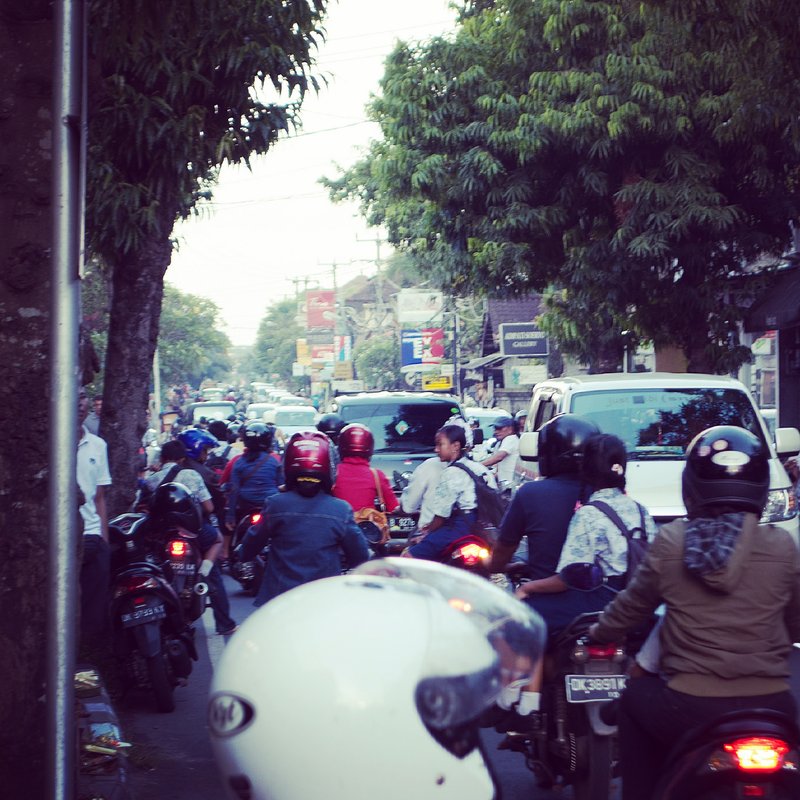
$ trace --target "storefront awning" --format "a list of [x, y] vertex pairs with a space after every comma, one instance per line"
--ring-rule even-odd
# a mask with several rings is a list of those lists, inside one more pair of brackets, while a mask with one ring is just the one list
[[780, 330], [800, 324], [800, 269], [792, 268], [776, 273], [774, 282], [761, 298], [752, 306], [745, 316], [744, 329], [748, 332], [759, 332], [769, 330]]
[[489, 355], [473, 359], [463, 365], [463, 368], [467, 370], [475, 370], [493, 366], [498, 364], [506, 359], [506, 356], [499, 353], [495, 353]]

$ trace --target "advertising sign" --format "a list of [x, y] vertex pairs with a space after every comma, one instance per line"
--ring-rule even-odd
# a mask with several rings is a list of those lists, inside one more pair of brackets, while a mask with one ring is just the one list
[[426, 328], [401, 331], [401, 360], [402, 366], [439, 364], [444, 356], [444, 330], [440, 328]]
[[344, 362], [351, 361], [352, 357], [352, 337], [348, 335], [334, 335], [334, 346], [335, 362]]
[[413, 289], [401, 289], [397, 296], [397, 320], [402, 325], [422, 325], [440, 321], [443, 305], [443, 293], [436, 291], [424, 291]]
[[503, 356], [541, 357], [546, 357], [549, 351], [547, 335], [533, 322], [525, 323], [503, 323], [499, 324], [500, 352]]
[[334, 359], [334, 351], [332, 345], [311, 345], [311, 359], [315, 366], [321, 363], [332, 364]]
[[306, 295], [307, 327], [309, 330], [317, 329], [333, 330], [335, 323], [335, 293], [331, 290], [307, 290]]
[[422, 381], [422, 386], [423, 390], [435, 391], [440, 390], [449, 390], [453, 388], [452, 377], [440, 375], [427, 377], [423, 376]]
[[311, 366], [311, 354], [308, 343], [305, 339], [296, 339], [296, 359], [298, 363], [304, 366]]

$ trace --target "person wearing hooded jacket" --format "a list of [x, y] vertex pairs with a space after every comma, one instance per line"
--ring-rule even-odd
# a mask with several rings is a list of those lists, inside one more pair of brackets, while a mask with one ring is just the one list
[[776, 526], [759, 524], [769, 485], [769, 462], [765, 447], [752, 433], [733, 426], [718, 426], [700, 433], [689, 446], [683, 476], [683, 495], [688, 517], [663, 525], [630, 583], [607, 607], [589, 633], [596, 642], [613, 642], [645, 621], [662, 602], [667, 607], [660, 629], [660, 674], [631, 680], [621, 698], [618, 721], [624, 800], [650, 799], [667, 754], [676, 740], [691, 729], [707, 723], [725, 713], [747, 708], [769, 708], [796, 716], [796, 704], [788, 686], [791, 642], [800, 640], [800, 554], [789, 533]]

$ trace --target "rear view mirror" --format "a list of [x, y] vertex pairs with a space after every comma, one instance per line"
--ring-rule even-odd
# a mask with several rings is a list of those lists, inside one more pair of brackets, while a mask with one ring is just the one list
[[792, 456], [800, 453], [800, 432], [797, 428], [787, 427], [783, 427], [776, 430], [776, 451], [781, 456]]
[[524, 461], [538, 461], [538, 432], [525, 431], [520, 437], [519, 442], [519, 457]]
[[602, 568], [597, 563], [578, 562], [569, 564], [562, 569], [559, 574], [561, 578], [568, 587], [580, 591], [592, 591], [603, 585], [604, 579]]

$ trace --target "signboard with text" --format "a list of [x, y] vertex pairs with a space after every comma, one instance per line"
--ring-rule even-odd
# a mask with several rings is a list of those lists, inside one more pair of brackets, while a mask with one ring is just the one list
[[306, 325], [309, 330], [318, 329], [333, 330], [335, 323], [335, 293], [331, 290], [307, 290], [306, 295], [306, 309], [307, 321]]
[[508, 356], [535, 357], [539, 358], [546, 357], [549, 351], [549, 344], [547, 335], [533, 322], [525, 323], [500, 323], [499, 328], [499, 342], [501, 355]]
[[401, 330], [401, 360], [402, 366], [439, 364], [444, 356], [444, 330], [440, 328]]

